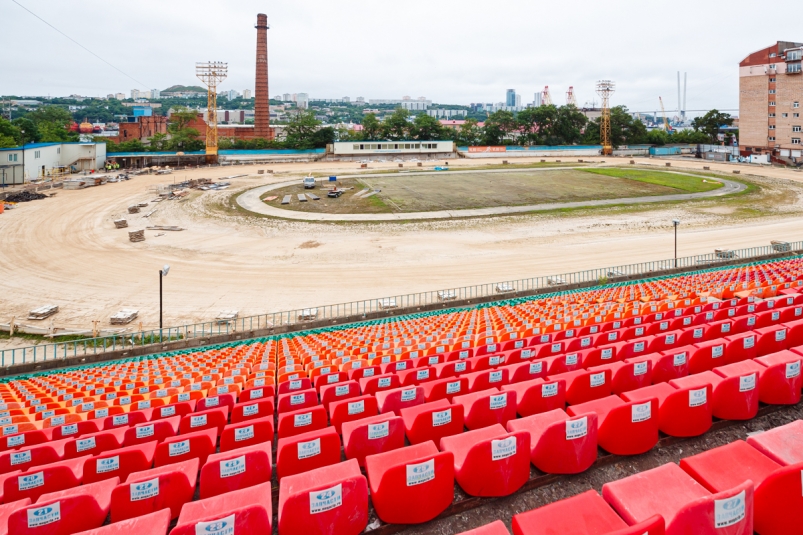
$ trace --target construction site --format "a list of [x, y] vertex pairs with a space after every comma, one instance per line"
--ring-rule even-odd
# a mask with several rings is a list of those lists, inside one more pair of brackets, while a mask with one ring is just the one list
[[[803, 533], [803, 237], [803, 175], [799, 169], [704, 160], [690, 153], [658, 155], [642, 147], [617, 146], [611, 136], [612, 80], [595, 84], [601, 100], [600, 145], [539, 148], [458, 147], [444, 140], [355, 142], [310, 153], [224, 155], [214, 113], [205, 133], [206, 150], [90, 174], [89, 169], [6, 187], [0, 205], [0, 534], [165, 535], [261, 533], [283, 535], [664, 535], [790, 535]], [[272, 139], [268, 95], [267, 15], [259, 14], [256, 25], [256, 123], [238, 135]], [[207, 87], [210, 110], [228, 70], [225, 61], [199, 62], [195, 72]]]

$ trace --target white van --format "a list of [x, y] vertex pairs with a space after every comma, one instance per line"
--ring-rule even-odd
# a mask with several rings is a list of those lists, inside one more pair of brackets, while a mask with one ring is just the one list
[[303, 183], [304, 189], [314, 189], [316, 186], [316, 181], [314, 177], [310, 175], [311, 176], [304, 177], [303, 179]]

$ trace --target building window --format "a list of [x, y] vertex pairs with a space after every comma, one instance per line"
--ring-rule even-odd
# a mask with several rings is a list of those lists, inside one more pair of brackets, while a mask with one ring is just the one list
[[801, 73], [801, 64], [791, 64], [787, 66], [787, 73], [790, 74], [797, 73]]
[[782, 113], [782, 118], [786, 118], [788, 117], [788, 113]]
[[773, 136], [771, 136], [767, 138], [769, 139], [767, 140], [771, 141], [775, 141], [775, 137]]
[[771, 53], [770, 52], [769, 57], [772, 58], [776, 57], [776, 53]]
[[799, 126], [793, 126], [792, 129], [793, 132], [801, 132], [801, 126], [797, 125]]
[[801, 51], [799, 50], [791, 50], [793, 51], [789, 51], [786, 55], [786, 59], [787, 61], [791, 61], [800, 60], [801, 58]]
[[770, 130], [774, 130], [776, 127], [776, 125], [770, 125], [768, 127]]
[[9, 154], [8, 157], [8, 161], [13, 162], [11, 161], [16, 162], [17, 160], [17, 154]]
[[793, 113], [793, 118], [799, 118], [800, 114], [798, 113]]
[[793, 108], [799, 108], [799, 102], [795, 101], [793, 104]]
[[767, 115], [771, 118], [773, 118], [777, 115], [774, 113], [770, 113]]
[[358, 150], [362, 147], [360, 145], [354, 144], [353, 146], [353, 150]]
[[774, 89], [770, 89], [769, 92], [769, 94], [776, 94], [776, 90]]
[[769, 101], [769, 106], [774, 106], [776, 105], [775, 101]]
[[60, 154], [60, 147], [58, 147], [57, 150], [57, 154]]
[[792, 138], [792, 144], [797, 144], [797, 145], [801, 144], [800, 138]]
[[41, 158], [40, 157], [40, 151], [35, 151], [34, 155], [35, 159]]
[[772, 83], [776, 82], [776, 78], [775, 77], [771, 77], [769, 80], [770, 83]]

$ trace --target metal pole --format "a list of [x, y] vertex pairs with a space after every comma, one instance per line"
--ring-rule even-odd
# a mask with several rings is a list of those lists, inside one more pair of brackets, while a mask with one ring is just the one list
[[163, 304], [162, 291], [162, 284], [163, 274], [162, 270], [159, 270], [159, 284], [160, 318], [160, 329], [162, 329], [163, 325], [163, 319], [162, 308]]
[[675, 238], [674, 257], [674, 267], [677, 268], [677, 230], [678, 226], [676, 224], [674, 228], [675, 230]]

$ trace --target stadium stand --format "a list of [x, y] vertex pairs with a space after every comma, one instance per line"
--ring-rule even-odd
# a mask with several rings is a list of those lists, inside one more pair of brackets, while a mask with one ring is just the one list
[[[369, 506], [383, 523], [415, 524], [429, 521], [445, 511], [455, 499], [454, 483], [470, 496], [506, 496], [518, 491], [531, 477], [531, 465], [546, 474], [575, 474], [591, 468], [600, 448], [614, 455], [637, 455], [655, 448], [661, 433], [679, 438], [707, 433], [715, 419], [750, 420], [762, 405], [793, 405], [801, 402], [803, 339], [803, 259], [797, 257], [434, 312], [430, 312], [13, 377], [0, 384], [0, 533], [74, 533], [137, 533], [165, 535], [171, 520], [177, 520], [172, 533], [224, 532], [231, 528], [251, 532], [360, 534], [369, 522]], [[792, 533], [801, 525], [803, 422], [796, 422], [714, 450], [607, 484], [600, 495], [592, 491], [513, 517], [514, 534], [579, 533], [716, 533], [720, 535], [752, 533], [753, 521], [759, 534]], [[491, 535], [508, 532], [497, 522], [467, 533]], [[273, 523], [273, 498], [278, 496], [278, 522]], [[108, 513], [113, 523], [101, 527]]]

